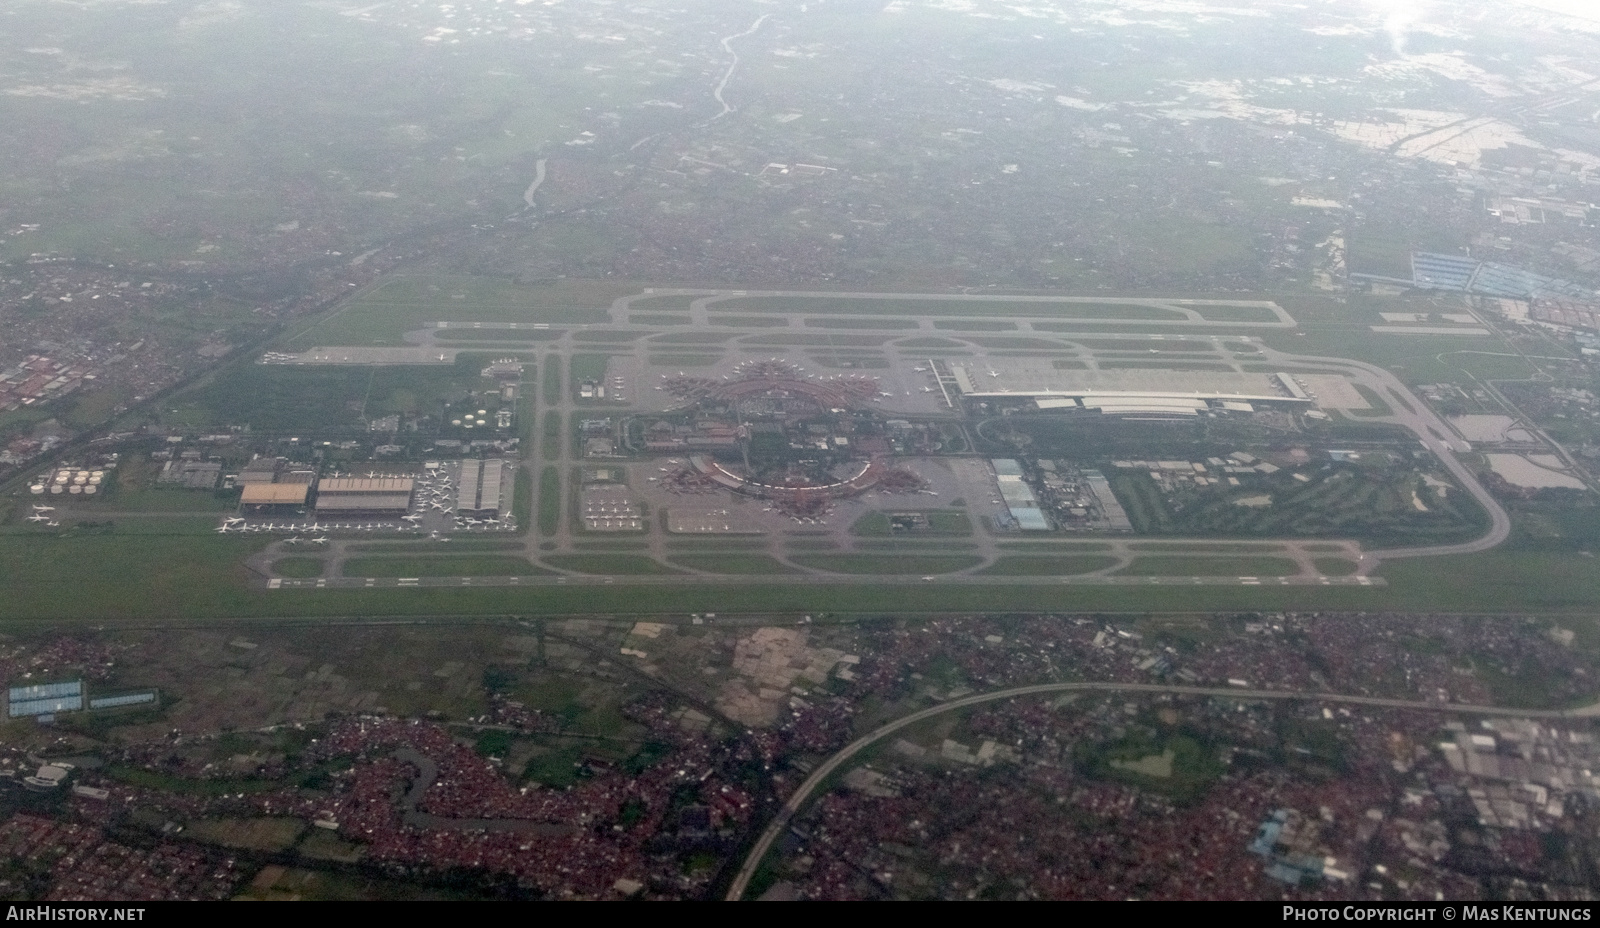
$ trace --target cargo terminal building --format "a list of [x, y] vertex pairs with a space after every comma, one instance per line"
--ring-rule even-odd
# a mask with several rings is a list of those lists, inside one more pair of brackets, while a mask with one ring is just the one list
[[416, 481], [412, 478], [385, 477], [381, 478], [326, 478], [319, 482], [315, 508], [319, 517], [377, 517], [392, 518], [406, 515], [410, 508]]

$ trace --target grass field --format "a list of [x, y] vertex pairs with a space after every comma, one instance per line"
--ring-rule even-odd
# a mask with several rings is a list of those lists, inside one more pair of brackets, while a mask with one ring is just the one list
[[561, 481], [558, 468], [552, 464], [541, 468], [538, 494], [537, 517], [539, 533], [547, 537], [555, 535], [559, 531], [560, 517]]
[[671, 332], [655, 336], [650, 339], [650, 345], [721, 345], [736, 337], [733, 333], [697, 331], [690, 332]]
[[956, 320], [938, 319], [932, 322], [934, 329], [956, 331], [1013, 331], [1017, 329], [1017, 324], [1013, 322], [997, 320]]
[[[1131, 542], [1130, 547], [1135, 551], [1141, 553], [1192, 553], [1198, 551], [1205, 554], [1231, 553], [1244, 554], [1270, 554], [1281, 553], [1283, 546], [1270, 543], [1236, 543], [1207, 541], [1200, 545], [1183, 542], [1158, 542]], [[1335, 547], [1335, 551], [1343, 549]]]
[[620, 553], [585, 553], [583, 554], [551, 555], [541, 558], [545, 563], [561, 569], [599, 575], [653, 575], [681, 573], [674, 569], [643, 555]]
[[395, 555], [425, 554], [432, 553], [451, 554], [512, 551], [521, 549], [523, 545], [518, 541], [463, 537], [459, 537], [449, 540], [411, 539], [405, 540], [351, 544], [348, 550], [353, 553], [364, 554]]
[[561, 403], [563, 382], [562, 373], [562, 360], [560, 356], [552, 354], [546, 356], [544, 360], [544, 371], [539, 402], [545, 405], [555, 405]]
[[530, 532], [533, 526], [532, 513], [534, 501], [532, 478], [527, 467], [518, 466], [515, 474], [512, 511], [517, 523], [517, 533], [521, 535]]
[[744, 575], [789, 574], [797, 573], [794, 569], [766, 555], [730, 553], [720, 554], [684, 554], [673, 554], [670, 559], [673, 564], [692, 569], [716, 573]]
[[195, 429], [247, 425], [254, 431], [301, 434], [327, 432], [366, 432], [365, 420], [396, 414], [414, 417], [439, 412], [444, 403], [463, 400], [483, 383], [479, 372], [494, 355], [462, 352], [451, 365], [349, 366], [326, 367], [246, 364], [236, 364], [165, 402], [162, 419], [171, 424]]
[[640, 329], [591, 329], [574, 332], [572, 336], [574, 341], [588, 342], [617, 343], [633, 341], [650, 334], [650, 330]]
[[320, 346], [392, 346], [404, 344], [403, 334], [440, 320], [459, 321], [551, 323], [593, 323], [606, 321], [606, 311], [613, 300], [636, 290], [630, 286], [608, 282], [564, 280], [541, 284], [521, 284], [505, 278], [421, 275], [392, 277], [356, 295], [286, 341], [286, 350], [303, 350]]
[[1057, 557], [1033, 557], [1006, 555], [996, 559], [993, 563], [977, 573], [986, 575], [1009, 576], [1063, 576], [1088, 573], [1113, 566], [1120, 559], [1107, 555], [1082, 555], [1071, 554]]
[[819, 328], [844, 329], [915, 329], [919, 327], [917, 320], [889, 317], [808, 317], [803, 320], [803, 324], [808, 327]]
[[749, 297], [720, 301], [713, 305], [720, 311], [818, 314], [822, 313], [914, 317], [959, 316], [1014, 318], [1021, 317], [1099, 320], [1172, 320], [1182, 322], [1187, 317], [1173, 310], [1136, 304], [1104, 303], [980, 301], [856, 298], [820, 297]]
[[321, 576], [324, 568], [324, 563], [320, 558], [300, 556], [281, 558], [273, 562], [271, 566], [273, 573], [283, 577], [296, 578], [312, 578]]
[[893, 512], [914, 512], [927, 517], [929, 528], [897, 532], [892, 528], [888, 511], [873, 512], [863, 515], [850, 528], [850, 534], [865, 537], [883, 537], [914, 538], [936, 536], [968, 536], [972, 534], [972, 524], [965, 512], [953, 509], [927, 510], [908, 510], [893, 510]]
[[980, 558], [974, 556], [952, 555], [907, 555], [903, 556], [881, 555], [808, 554], [789, 557], [794, 564], [814, 569], [843, 574], [873, 574], [894, 575], [941, 574], [969, 568], [981, 562]]
[[688, 368], [701, 368], [714, 366], [723, 360], [721, 354], [651, 354], [648, 359], [650, 364], [663, 367]]
[[1007, 552], [1059, 554], [1063, 556], [1087, 553], [1095, 553], [1108, 551], [1112, 548], [1108, 543], [1088, 542], [1081, 542], [1074, 540], [1064, 540], [1059, 542], [1045, 541], [999, 542], [997, 547]]
[[1120, 576], [1284, 576], [1299, 573], [1299, 567], [1294, 561], [1286, 558], [1261, 556], [1216, 557], [1140, 556], [1127, 567], [1115, 572]]
[[394, 557], [370, 556], [351, 558], [344, 563], [343, 575], [347, 577], [430, 577], [453, 576], [526, 576], [550, 573], [532, 566], [525, 558], [502, 555], [486, 555], [472, 554], [460, 556], [416, 556]]
[[764, 316], [736, 316], [708, 315], [707, 320], [710, 325], [720, 326], [758, 328], [788, 326], [788, 320], [782, 317]]
[[570, 377], [572, 382], [568, 388], [576, 396], [579, 386], [585, 381], [601, 382], [605, 376], [609, 355], [601, 353], [576, 353], [571, 356], [570, 364], [571, 370]]
[[535, 343], [559, 339], [565, 334], [565, 329], [487, 329], [460, 328], [454, 329], [434, 330], [433, 337], [436, 341], [447, 342], [482, 342], [489, 343], [514, 342]]
[[556, 461], [562, 458], [563, 435], [562, 418], [560, 411], [555, 410], [547, 410], [542, 418], [541, 451], [542, 456], [545, 461]]

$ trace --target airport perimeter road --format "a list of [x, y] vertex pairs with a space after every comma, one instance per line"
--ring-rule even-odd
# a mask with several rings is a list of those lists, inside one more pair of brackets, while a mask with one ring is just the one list
[[1329, 693], [1233, 688], [1215, 688], [1108, 682], [1076, 682], [1025, 686], [965, 697], [925, 709], [884, 725], [840, 750], [817, 768], [786, 801], [751, 850], [725, 897], [729, 902], [742, 899], [759, 866], [779, 836], [810, 797], [830, 776], [859, 752], [887, 736], [929, 718], [977, 704], [1032, 695], [1088, 691], [1155, 693], [1206, 696], [1250, 700], [1301, 700], [1450, 713], [1535, 718], [1584, 718], [1600, 714], [1600, 704], [1575, 710], [1526, 710], [1474, 705], [1420, 702]]
[[1264, 358], [1275, 363], [1317, 365], [1350, 373], [1380, 394], [1388, 393], [1392, 416], [1368, 420], [1376, 422], [1395, 422], [1411, 430], [1490, 516], [1491, 526], [1487, 533], [1474, 540], [1458, 544], [1386, 549], [1365, 552], [1359, 572], [1366, 574], [1384, 560], [1482, 552], [1498, 546], [1510, 536], [1511, 524], [1509, 516], [1469, 469], [1456, 458], [1455, 453], [1471, 451], [1471, 445], [1455, 436], [1454, 431], [1426, 403], [1419, 399], [1391, 372], [1371, 364], [1347, 359], [1286, 353], [1260, 345]]

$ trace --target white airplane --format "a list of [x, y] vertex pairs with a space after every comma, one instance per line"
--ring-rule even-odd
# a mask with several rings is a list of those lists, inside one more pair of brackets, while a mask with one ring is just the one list
[[27, 521], [34, 522], [44, 522], [49, 521], [49, 517], [38, 513], [36, 513], [27, 519]]
[[914, 368], [914, 372], [927, 372], [929, 368], [919, 366]]
[[55, 511], [55, 507], [36, 504], [32, 507], [35, 513], [46, 513]]
[[991, 370], [987, 372], [989, 377], [996, 378], [1000, 376], [999, 372]]
[[929, 393], [933, 392], [931, 387], [922, 387], [921, 392], [925, 393]]
[[242, 524], [245, 520], [241, 518], [234, 517], [225, 518], [225, 524], [232, 525]]
[[403, 521], [411, 522], [415, 523], [421, 520], [422, 516], [418, 514], [412, 514], [401, 517]]
[[291, 545], [299, 544], [301, 540], [298, 536], [295, 536], [284, 540], [284, 544]]
[[53, 520], [48, 522], [47, 523], [47, 527], [59, 527], [61, 522]]
[[312, 539], [312, 543], [316, 544], [321, 545], [327, 544], [329, 540], [327, 537], [321, 537]]
[[[217, 533], [228, 533], [230, 530], [228, 526], [225, 525], [217, 527], [214, 531]], [[39, 521], [43, 521], [41, 518]]]

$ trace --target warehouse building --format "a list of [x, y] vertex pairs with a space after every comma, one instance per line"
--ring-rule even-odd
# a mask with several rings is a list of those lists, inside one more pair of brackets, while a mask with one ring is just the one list
[[403, 516], [409, 511], [415, 482], [412, 478], [384, 477], [380, 478], [329, 478], [321, 480], [318, 486], [316, 510], [319, 515], [353, 516], [358, 515], [387, 516]]
[[250, 483], [243, 486], [241, 497], [241, 507], [243, 512], [250, 515], [273, 515], [280, 507], [302, 508], [306, 505], [311, 485], [304, 483]]
[[508, 500], [509, 494], [503, 492], [503, 485], [508, 471], [502, 459], [491, 459], [486, 461], [470, 460], [463, 461], [455, 509], [459, 512], [495, 516], [499, 515], [503, 505], [503, 499]]

